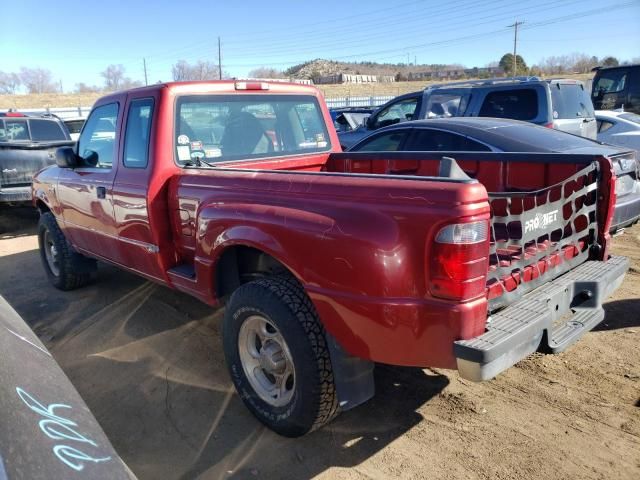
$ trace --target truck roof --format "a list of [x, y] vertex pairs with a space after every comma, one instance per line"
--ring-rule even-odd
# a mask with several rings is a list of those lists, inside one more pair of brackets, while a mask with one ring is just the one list
[[262, 81], [252, 80], [232, 79], [234, 80], [202, 81], [165, 82], [111, 93], [102, 98], [107, 98], [120, 95], [124, 92], [155, 92], [162, 89], [167, 89], [174, 94], [190, 94], [223, 93], [249, 92], [253, 93], [262, 91], [286, 94], [296, 93], [303, 94], [320, 95], [319, 90], [314, 86], [285, 82]]

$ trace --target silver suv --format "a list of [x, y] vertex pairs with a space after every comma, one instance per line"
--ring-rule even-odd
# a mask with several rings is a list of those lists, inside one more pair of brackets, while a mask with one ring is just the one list
[[406, 121], [435, 118], [442, 118], [463, 116], [468, 117], [489, 117], [515, 119], [530, 122], [596, 140], [597, 130], [594, 110], [590, 95], [581, 81], [566, 79], [543, 80], [537, 77], [513, 77], [461, 82], [430, 86], [424, 90], [403, 95], [392, 100], [377, 109], [360, 128], [339, 135], [341, 145], [345, 148], [349, 148], [375, 130], [390, 125]]

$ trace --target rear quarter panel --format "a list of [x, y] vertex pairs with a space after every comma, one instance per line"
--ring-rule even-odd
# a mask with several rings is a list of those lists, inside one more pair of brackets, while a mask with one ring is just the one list
[[461, 219], [489, 219], [486, 189], [478, 183], [466, 184], [415, 179], [407, 180], [381, 176], [374, 178], [351, 175], [229, 170], [222, 169], [214, 171], [194, 171], [176, 179], [170, 189], [170, 198], [177, 198], [179, 208], [196, 212], [195, 241], [195, 263], [202, 296], [213, 295], [216, 263], [227, 248], [237, 245], [253, 247], [268, 253], [282, 263], [302, 283], [315, 305], [325, 326], [350, 353], [377, 361], [411, 365], [450, 365], [452, 339], [482, 332], [486, 318], [486, 300], [482, 298], [464, 305], [434, 299], [428, 293], [425, 264], [428, 245], [442, 225]]

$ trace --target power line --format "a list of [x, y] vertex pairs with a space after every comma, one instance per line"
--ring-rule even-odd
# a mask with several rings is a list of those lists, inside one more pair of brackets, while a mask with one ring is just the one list
[[[476, 12], [471, 12], [465, 15], [456, 15], [457, 24], [445, 28], [429, 29], [429, 35], [441, 34], [445, 32], [465, 30], [465, 27], [474, 28], [483, 25], [492, 24], [499, 20], [505, 20], [532, 10], [539, 10], [545, 6], [558, 4], [556, 0], [553, 0], [543, 4], [539, 4], [534, 7], [509, 11], [503, 11], [497, 14], [492, 14], [478, 17]], [[333, 41], [314, 44], [309, 47], [300, 47], [285, 49], [272, 48], [272, 43], [267, 47], [250, 50], [253, 55], [259, 55], [264, 58], [278, 58], [287, 55], [292, 55], [297, 54], [304, 55], [310, 48], [321, 49], [325, 50], [332, 47], [342, 50], [346, 47], [360, 45], [369, 38], [375, 39], [380, 36], [380, 32], [378, 31], [370, 35], [359, 35], [353, 40], [349, 42], [340, 41], [340, 42]], [[419, 33], [424, 30], [424, 26], [420, 25], [415, 29], [411, 29], [403, 28], [403, 34], [394, 36], [394, 40], [398, 40], [408, 36], [415, 39], [414, 31]], [[574, 0], [566, 4], [577, 3], [583, 3], [582, 0]], [[465, 22], [459, 21], [465, 17], [472, 17], [469, 21]], [[406, 47], [400, 47], [397, 49], [403, 49]], [[477, 20], [487, 20], [480, 22]]]

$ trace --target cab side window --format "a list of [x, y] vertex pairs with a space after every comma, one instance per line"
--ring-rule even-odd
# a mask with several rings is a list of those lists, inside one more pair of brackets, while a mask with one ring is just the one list
[[118, 104], [112, 103], [95, 108], [88, 118], [78, 142], [78, 155], [83, 158], [86, 166], [107, 169], [112, 167], [115, 151], [116, 126], [118, 113]]
[[430, 129], [415, 130], [415, 134], [406, 150], [413, 151], [491, 151], [491, 149], [485, 145], [470, 139], [465, 136], [440, 130]]
[[384, 110], [380, 111], [372, 123], [371, 128], [375, 129], [415, 119], [416, 112], [418, 105], [418, 97], [414, 97], [401, 100], [388, 106]]
[[382, 151], [397, 151], [401, 150], [403, 144], [408, 134], [405, 130], [400, 132], [390, 132], [371, 137], [367, 140], [363, 141], [359, 146], [354, 147], [353, 151], [369, 152]]
[[148, 164], [149, 141], [154, 103], [152, 98], [135, 100], [130, 104], [125, 135], [124, 154], [123, 162], [125, 167], [132, 168], [146, 168]]
[[487, 93], [479, 113], [479, 117], [487, 117], [506, 118], [527, 121], [535, 119], [538, 115], [538, 95], [535, 89], [516, 89], [512, 90], [501, 90]]

